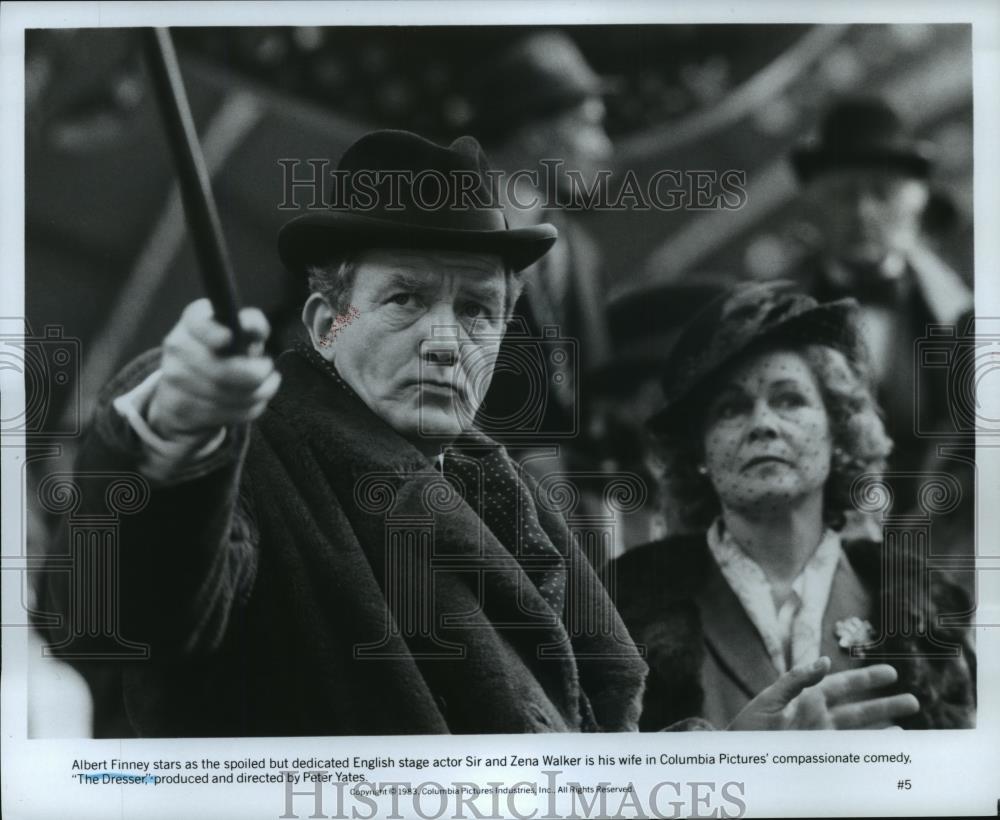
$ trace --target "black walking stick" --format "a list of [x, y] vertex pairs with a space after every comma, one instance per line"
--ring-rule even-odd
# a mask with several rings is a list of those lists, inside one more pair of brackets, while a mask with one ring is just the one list
[[239, 301], [235, 279], [205, 164], [170, 33], [167, 28], [148, 28], [143, 31], [143, 44], [157, 103], [165, 125], [176, 168], [185, 215], [199, 265], [203, 284], [217, 320], [233, 332], [233, 340], [229, 353], [244, 352], [248, 343], [238, 321]]

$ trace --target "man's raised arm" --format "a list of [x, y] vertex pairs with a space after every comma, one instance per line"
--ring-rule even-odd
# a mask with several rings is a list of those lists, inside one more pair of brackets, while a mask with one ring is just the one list
[[[76, 462], [76, 477], [140, 473], [150, 484], [149, 502], [139, 513], [121, 516], [118, 528], [117, 559], [121, 632], [126, 640], [149, 643], [157, 654], [194, 652], [212, 647], [221, 636], [234, 602], [252, 581], [257, 559], [252, 515], [240, 501], [241, 470], [249, 423], [260, 416], [280, 385], [280, 375], [262, 349], [270, 329], [263, 313], [251, 307], [240, 311], [240, 322], [252, 344], [245, 354], [226, 355], [232, 332], [214, 320], [209, 302], [203, 298], [190, 304], [164, 341], [161, 351], [146, 354], [125, 368], [104, 391], [93, 424]], [[75, 566], [70, 572], [45, 572], [44, 606], [71, 618], [71, 590], [87, 580], [75, 577], [82, 569]], [[63, 555], [69, 549], [67, 527], [60, 527], [50, 552]]]

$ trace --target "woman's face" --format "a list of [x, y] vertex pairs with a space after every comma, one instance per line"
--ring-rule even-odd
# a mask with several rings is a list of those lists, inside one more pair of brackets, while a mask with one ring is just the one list
[[775, 508], [795, 503], [813, 494], [820, 494], [829, 475], [832, 447], [829, 420], [816, 378], [804, 358], [792, 350], [775, 350], [751, 356], [730, 371], [708, 405], [703, 444], [707, 474], [724, 508], [740, 510], [759, 510], [763, 504]]

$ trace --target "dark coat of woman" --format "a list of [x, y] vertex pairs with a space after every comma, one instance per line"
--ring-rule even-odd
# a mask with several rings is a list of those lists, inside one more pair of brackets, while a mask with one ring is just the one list
[[[719, 728], [725, 727], [751, 699], [779, 676], [757, 631], [713, 559], [703, 534], [677, 535], [632, 549], [614, 562], [611, 588], [621, 615], [638, 646], [644, 648], [649, 669], [639, 729], [655, 732], [682, 718], [698, 714]], [[875, 662], [890, 662], [900, 674], [895, 689], [915, 694], [921, 705], [920, 712], [899, 722], [905, 728], [970, 728], [975, 715], [975, 654], [966, 628], [941, 624], [937, 616], [968, 612], [968, 600], [961, 588], [933, 572], [929, 608], [914, 593], [918, 590], [882, 582], [882, 545], [866, 540], [847, 542], [834, 575], [829, 602], [824, 615], [820, 653], [831, 658], [833, 673]], [[887, 635], [866, 657], [852, 657], [848, 647], [838, 645], [836, 623], [855, 616], [870, 622], [876, 635], [880, 635], [882, 612], [903, 613], [930, 627], [929, 631]]]

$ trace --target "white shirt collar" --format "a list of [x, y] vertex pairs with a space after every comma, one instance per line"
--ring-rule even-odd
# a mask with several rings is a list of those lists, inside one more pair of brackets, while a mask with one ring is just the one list
[[822, 634], [822, 619], [828, 603], [834, 575], [841, 555], [840, 535], [827, 528], [814, 552], [792, 584], [792, 593], [779, 608], [775, 606], [772, 587], [760, 565], [745, 552], [725, 528], [720, 516], [708, 529], [707, 540], [710, 551], [725, 579], [734, 592], [760, 635], [777, 671], [783, 673], [793, 666], [812, 661], [819, 657]]

